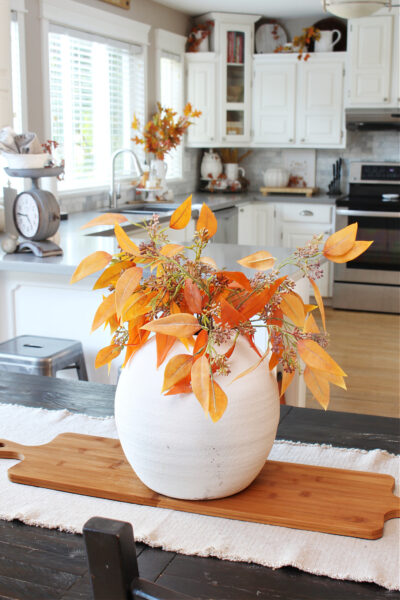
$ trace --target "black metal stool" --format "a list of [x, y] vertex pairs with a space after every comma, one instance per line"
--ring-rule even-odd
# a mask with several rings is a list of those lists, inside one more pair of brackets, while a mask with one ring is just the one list
[[77, 370], [78, 378], [87, 381], [88, 379], [82, 345], [79, 341], [39, 336], [22, 335], [9, 340], [0, 344], [0, 370], [6, 370], [10, 372], [17, 372], [56, 377], [57, 371], [73, 368]]

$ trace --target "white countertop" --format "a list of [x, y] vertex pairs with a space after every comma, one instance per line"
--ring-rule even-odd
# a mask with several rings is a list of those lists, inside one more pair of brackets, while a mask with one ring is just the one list
[[[81, 231], [80, 227], [102, 213], [98, 210], [70, 214], [68, 220], [61, 222], [59, 230], [60, 239], [58, 243], [63, 248], [64, 256], [49, 257], [42, 259], [29, 254], [4, 254], [0, 249], [0, 271], [31, 272], [64, 275], [70, 276], [83, 258], [93, 252], [101, 250], [112, 254], [117, 252], [117, 244], [114, 236], [87, 235], [93, 233], [100, 232], [111, 228], [103, 226]], [[215, 194], [193, 193], [193, 205], [201, 205], [204, 201], [214, 210], [220, 210], [226, 207], [254, 201], [273, 203], [281, 202], [334, 204], [335, 199], [327, 196], [317, 196], [310, 198], [287, 196], [272, 196], [264, 197], [256, 193], [249, 192], [245, 194]], [[214, 259], [220, 268], [226, 268], [230, 270], [242, 270], [236, 260], [261, 249], [257, 246], [240, 246], [236, 244], [224, 244], [210, 243], [205, 253]], [[278, 262], [283, 260], [294, 250], [289, 248], [267, 247], [268, 251], [276, 257]], [[140, 222], [145, 218], [139, 214], [126, 214], [129, 223]], [[174, 200], [174, 204], [182, 202], [186, 197], [179, 197]], [[163, 214], [163, 220], [169, 220], [169, 215]]]

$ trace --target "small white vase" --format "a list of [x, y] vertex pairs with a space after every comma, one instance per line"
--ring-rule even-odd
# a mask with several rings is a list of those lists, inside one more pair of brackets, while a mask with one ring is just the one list
[[234, 378], [257, 361], [258, 357], [245, 339], [239, 338], [230, 360], [232, 372], [227, 376], [217, 376], [216, 380], [228, 396], [228, 406], [222, 418], [214, 424], [206, 415], [193, 393], [166, 396], [161, 393], [165, 365], [174, 354], [188, 353], [181, 343], [177, 342], [161, 367], [156, 369], [156, 342], [152, 338], [132, 359], [122, 371], [117, 387], [115, 399], [115, 417], [119, 438], [127, 459], [142, 482], [154, 491], [172, 497], [184, 499], [208, 499], [228, 496], [243, 490], [255, 479], [262, 468], [273, 445], [279, 420], [280, 409], [276, 378], [269, 372], [267, 361], [248, 375], [232, 383]]
[[153, 159], [151, 162], [149, 180], [152, 185], [158, 187], [163, 190], [167, 190], [166, 179], [166, 174], [168, 169], [168, 165], [164, 160], [160, 159]]

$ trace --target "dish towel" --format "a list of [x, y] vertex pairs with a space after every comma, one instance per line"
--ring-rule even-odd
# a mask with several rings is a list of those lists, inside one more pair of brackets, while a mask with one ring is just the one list
[[[251, 562], [274, 568], [291, 565], [309, 573], [362, 582], [373, 582], [390, 590], [400, 590], [399, 558], [400, 518], [385, 522], [383, 537], [377, 540], [367, 540], [193, 514], [78, 495], [13, 483], [8, 480], [7, 470], [18, 461], [0, 458], [0, 518], [7, 520], [18, 519], [27, 524], [81, 533], [84, 524], [91, 516], [100, 516], [132, 522], [136, 540], [161, 549], [192, 555], [212, 556], [227, 560]], [[114, 418], [96, 418], [57, 410], [53, 411], [7, 404], [0, 404], [0, 437], [26, 445], [35, 445], [49, 442], [60, 433], [71, 432], [117, 438]], [[381, 450], [366, 451], [355, 449], [344, 449], [323, 445], [276, 441], [270, 455], [273, 460], [292, 462], [389, 474], [396, 478], [395, 494], [399, 495], [400, 457]]]

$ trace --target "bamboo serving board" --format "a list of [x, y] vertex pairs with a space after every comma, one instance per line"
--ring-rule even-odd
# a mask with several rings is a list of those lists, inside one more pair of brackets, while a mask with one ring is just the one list
[[302, 188], [288, 187], [260, 187], [260, 191], [262, 195], [266, 196], [271, 193], [294, 194], [302, 194], [306, 196], [306, 197], [310, 197], [318, 191], [318, 187], [306, 187]]
[[157, 494], [142, 484], [126, 460], [118, 440], [100, 437], [66, 433], [58, 436], [48, 444], [37, 446], [24, 446], [5, 440], [0, 440], [0, 457], [22, 460], [8, 470], [9, 479], [13, 482], [115, 500], [213, 516], [370, 539], [380, 538], [383, 533], [384, 521], [400, 516], [400, 498], [393, 495], [394, 479], [388, 475], [320, 467], [268, 460], [258, 477], [249, 488], [233, 496], [216, 500], [192, 501], [180, 500]]

